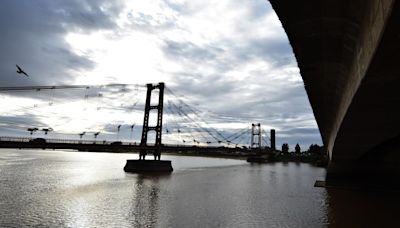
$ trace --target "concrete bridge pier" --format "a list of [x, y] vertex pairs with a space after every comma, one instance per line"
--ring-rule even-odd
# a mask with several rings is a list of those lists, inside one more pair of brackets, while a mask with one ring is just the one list
[[329, 165], [326, 177], [325, 183], [327, 187], [334, 187], [357, 188], [364, 188], [380, 190], [383, 189], [393, 189], [400, 190], [400, 170], [398, 165], [385, 163], [367, 162], [350, 162], [331, 162]]
[[344, 159], [340, 160], [337, 158], [332, 159], [329, 165], [326, 178], [326, 184], [329, 186], [365, 187], [382, 189], [380, 188], [400, 189], [400, 135], [383, 142], [362, 155], [357, 159]]
[[329, 152], [330, 162], [326, 178], [327, 184], [336, 185], [353, 185], [386, 186], [399, 187], [400, 178], [400, 116], [400, 0], [296, 0], [269, 0], [278, 16], [286, 32], [296, 58], [313, 111], [325, 146]]

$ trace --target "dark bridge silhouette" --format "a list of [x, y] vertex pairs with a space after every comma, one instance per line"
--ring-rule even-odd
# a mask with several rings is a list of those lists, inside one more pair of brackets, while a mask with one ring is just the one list
[[164, 152], [203, 152], [207, 154], [214, 154], [212, 153], [231, 155], [245, 155], [254, 154], [260, 150], [256, 149], [242, 147], [208, 146], [200, 146], [194, 145], [190, 146], [186, 145], [170, 144], [154, 145], [156, 144], [142, 144], [129, 142], [113, 141], [80, 140], [58, 139], [29, 138], [21, 137], [0, 137], [0, 148], [10, 148], [33, 149], [69, 149], [81, 151], [106, 152], [140, 152], [144, 150], [153, 151], [158, 149]]
[[363, 184], [394, 185], [399, 186], [400, 168], [400, 94], [399, 90], [400, 86], [400, 25], [400, 1], [392, 0], [296, 0], [269, 0], [281, 21], [291, 43], [321, 134], [324, 143], [330, 155], [331, 161], [326, 180], [332, 184], [341, 182], [350, 183], [359, 182]]
[[[263, 131], [260, 124], [252, 124], [252, 129], [248, 128], [241, 129], [227, 137], [211, 127], [204, 127], [205, 120], [197, 120], [195, 116], [200, 116], [199, 110], [186, 104], [182, 99], [178, 97], [162, 83], [158, 84], [147, 84], [146, 97], [144, 108], [144, 117], [141, 138], [140, 142], [127, 141], [125, 142], [119, 140], [119, 135], [122, 125], [117, 124], [117, 141], [103, 140], [98, 140], [98, 136], [102, 133], [99, 131], [93, 131], [93, 129], [79, 133], [79, 139], [70, 139], [50, 138], [48, 134], [55, 130], [52, 128], [44, 128], [32, 127], [26, 128], [30, 133], [30, 137], [0, 137], [0, 148], [29, 148], [52, 149], [70, 149], [82, 151], [132, 152], [139, 152], [139, 159], [145, 159], [146, 155], [153, 154], [155, 159], [160, 160], [161, 152], [193, 152], [211, 155], [215, 154], [236, 155], [242, 156], [272, 151], [270, 147], [261, 147], [261, 142], [268, 143], [262, 135]], [[10, 92], [11, 91], [32, 91], [82, 89], [86, 91], [84, 97], [86, 100], [89, 96], [86, 90], [91, 87], [87, 85], [77, 85], [69, 86], [66, 85], [62, 86], [38, 86], [16, 87], [1, 87], [0, 91]], [[164, 99], [164, 89], [168, 91], [173, 98], [178, 100], [178, 105], [170, 100], [165, 108], [171, 120], [164, 129], [163, 126]], [[176, 144], [170, 142], [166, 144], [162, 143], [162, 134], [164, 131], [164, 136], [171, 136], [179, 139]], [[150, 122], [150, 110], [157, 110], [157, 120], [156, 125], [152, 126]], [[127, 89], [121, 84], [112, 84], [104, 86], [119, 87], [123, 86], [120, 92], [125, 93]], [[246, 136], [251, 139], [251, 145], [240, 143]], [[150, 131], [155, 131], [156, 136], [153, 142], [148, 137]], [[151, 103], [152, 94], [158, 96], [158, 104]], [[190, 123], [193, 127], [186, 130], [181, 124], [185, 122]], [[43, 137], [34, 137], [33, 133], [39, 131], [44, 131]], [[82, 137], [91, 133], [95, 140], [88, 140]], [[135, 124], [129, 126], [131, 132], [129, 140], [133, 140], [132, 135]], [[274, 150], [275, 142], [274, 132], [271, 139], [272, 150]], [[90, 95], [93, 97], [104, 97], [101, 92], [102, 96], [96, 94]], [[58, 104], [52, 102], [44, 105], [52, 106]], [[180, 120], [174, 119], [181, 116]], [[138, 103], [134, 102], [133, 107]], [[159, 93], [154, 94], [154, 90]], [[188, 145], [186, 142], [193, 143]], [[129, 105], [129, 109], [133, 108]], [[257, 143], [253, 142], [257, 139]], [[257, 132], [255, 129], [257, 125]]]

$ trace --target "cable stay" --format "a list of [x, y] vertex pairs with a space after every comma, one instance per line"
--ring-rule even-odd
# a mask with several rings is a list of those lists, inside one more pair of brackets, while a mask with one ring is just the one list
[[[177, 110], [179, 111], [175, 112], [173, 110], [173, 108], [172, 110], [170, 103], [169, 104], [170, 106], [167, 106], [171, 112], [175, 113], [177, 113], [180, 117], [185, 118], [185, 115], [180, 112], [178, 108]], [[195, 139], [197, 138], [193, 136], [191, 128], [187, 128], [189, 129], [189, 133], [192, 138], [193, 138], [193, 142], [198, 143], [199, 143], [201, 142]], [[194, 123], [196, 123], [192, 121], [192, 120], [190, 121], [188, 122]], [[190, 118], [188, 119], [190, 120]]]
[[190, 111], [196, 115], [201, 121], [202, 122], [206, 124], [208, 128], [214, 130], [216, 134], [222, 138], [224, 140], [218, 140], [222, 142], [224, 141], [226, 142], [228, 141], [225, 136], [224, 136], [218, 131], [214, 128], [210, 127], [208, 123], [201, 117], [197, 111], [193, 110], [191, 106], [190, 106], [185, 103], [182, 104], [187, 107], [189, 110]]
[[[15, 87], [0, 87], [0, 91], [3, 99], [7, 99], [15, 97], [16, 101], [19, 99], [24, 99], [23, 102], [16, 102], [15, 104], [22, 104], [26, 103], [26, 105], [19, 105], [19, 107], [9, 109], [1, 113], [2, 116], [10, 116], [9, 120], [3, 120], [0, 126], [4, 128], [15, 129], [13, 130], [24, 131], [29, 128], [33, 128], [44, 129], [45, 134], [52, 131], [48, 129], [54, 128], [54, 126], [50, 127], [44, 123], [28, 123], [24, 120], [18, 117], [21, 113], [28, 113], [40, 118], [46, 119], [50, 116], [59, 116], [59, 118], [65, 118], [58, 112], [53, 110], [55, 106], [65, 105], [79, 101], [85, 101], [81, 104], [86, 105], [85, 109], [96, 105], [95, 110], [108, 109], [130, 112], [134, 110], [138, 110], [137, 105], [140, 104], [138, 95], [145, 86], [134, 84], [109, 84], [107, 85], [102, 85], [90, 86], [84, 85], [62, 86], [37, 86]], [[123, 97], [123, 102], [128, 101], [129, 103], [133, 101], [129, 106], [124, 105], [123, 107], [113, 107], [113, 96], [116, 98], [120, 98], [123, 96], [117, 96], [126, 92], [131, 92]], [[79, 91], [84, 90], [83, 95], [79, 92], [72, 92], [68, 90], [77, 90]], [[127, 87], [127, 85], [135, 85], [134, 89]], [[118, 90], [112, 89], [121, 87], [122, 85], [124, 88]], [[13, 92], [20, 92], [17, 94], [9, 94]], [[63, 97], [66, 97], [70, 99], [60, 99]], [[109, 95], [112, 91], [115, 95]], [[112, 105], [103, 106], [108, 103]], [[16, 116], [19, 118], [10, 119]], [[89, 132], [89, 128], [85, 130]], [[135, 95], [132, 98], [132, 93]], [[59, 92], [55, 93], [57, 89]], [[47, 107], [53, 107], [50, 109]], [[37, 125], [43, 125], [42, 127]]]
[[[209, 127], [208, 128], [213, 130], [217, 135], [223, 139], [224, 140], [218, 140], [218, 144], [223, 142], [228, 144], [228, 145], [235, 142], [232, 142], [231, 138], [236, 136], [239, 135], [238, 138], [242, 136], [239, 134], [246, 134], [244, 133], [248, 130], [243, 129], [238, 131], [244, 131], [242, 132], [236, 132], [235, 134], [231, 135], [228, 137], [226, 137], [217, 130], [214, 128], [210, 127], [207, 121], [205, 121], [201, 114], [200, 115], [201, 111], [195, 107], [189, 105], [184, 101], [183, 101], [181, 97], [176, 96], [173, 91], [171, 91], [168, 87], [168, 92], [174, 96], [180, 103], [183, 108], [182, 111], [185, 112], [184, 109], [188, 109], [189, 112], [192, 113], [198, 118], [205, 124]], [[217, 115], [213, 115], [216, 116], [220, 119], [228, 120], [231, 121], [235, 120], [234, 118]], [[218, 138], [212, 133], [207, 129], [209, 133], [215, 137], [212, 138]], [[202, 129], [204, 129], [204, 127], [200, 126]], [[188, 116], [190, 115], [186, 113]]]
[[[264, 138], [263, 136], [262, 139], [267, 146], [270, 146], [271, 139], [266, 133]], [[262, 127], [262, 131], [265, 132], [267, 132], [263, 129]], [[268, 141], [265, 139], [266, 137], [268, 140]]]
[[216, 140], [216, 142], [220, 143], [223, 141], [221, 140], [215, 136], [207, 129], [203, 127], [196, 121], [192, 118], [185, 112], [181, 109], [178, 108], [175, 103], [171, 102], [172, 106], [177, 110], [178, 114], [182, 116], [182, 117], [186, 117], [188, 119], [194, 124], [198, 126], [198, 127], [204, 131], [206, 131], [212, 138]]
[[232, 142], [233, 140], [233, 142], [237, 139], [241, 137], [246, 134], [250, 134], [250, 129], [246, 129], [248, 130], [244, 131], [240, 134], [231, 139]]
[[0, 93], [2, 92], [21, 91], [29, 91], [34, 90], [38, 91], [42, 90], [67, 89], [83, 89], [97, 87], [101, 88], [108, 87], [113, 87], [130, 86], [134, 86], [146, 88], [146, 86], [145, 85], [133, 84], [121, 84], [111, 83], [113, 84], [95, 85], [66, 85], [46, 86], [30, 86], [4, 87], [0, 87]]
[[244, 131], [248, 131], [251, 129], [248, 127], [241, 129], [238, 131], [237, 131], [233, 134], [227, 137], [228, 140], [232, 141], [232, 138], [239, 134], [240, 134]]
[[[210, 114], [209, 117], [211, 117], [213, 119], [230, 122], [249, 122], [250, 120], [252, 121], [260, 119], [259, 123], [263, 119], [260, 117], [252, 117], [248, 116], [244, 117], [236, 117], [227, 115], [223, 115], [207, 110], [206, 112]], [[175, 99], [180, 101], [183, 103], [185, 103], [193, 109], [200, 113], [204, 113], [205, 112], [195, 107], [197, 106], [190, 105], [185, 102], [184, 102], [182, 98], [186, 98], [186, 96], [184, 95], [177, 95], [168, 87], [166, 87], [166, 91], [170, 94], [175, 97]]]
[[[169, 109], [171, 108], [168, 105], [165, 110], [168, 112], [169, 110], [170, 114], [171, 118], [172, 116], [172, 120], [175, 124], [175, 125], [177, 128], [178, 137], [183, 140], [182, 141], [183, 143], [187, 143], [185, 142], [189, 140], [186, 140], [182, 139], [180, 134], [181, 132], [180, 128], [181, 129], [182, 129], [179, 125], [175, 118], [175, 114], [171, 112], [173, 111]], [[194, 138], [193, 135], [192, 136], [190, 131], [189, 133], [192, 137], [193, 138]]]
[[[198, 123], [202, 121], [197, 121], [195, 120], [191, 117], [190, 117], [188, 113], [187, 113], [182, 109], [178, 109], [180, 112], [188, 118], [194, 123], [201, 129], [209, 134], [212, 138], [216, 140], [217, 143], [220, 143], [224, 141], [220, 139], [213, 134], [209, 129], [204, 127]], [[211, 129], [214, 129], [210, 127], [208, 127]], [[174, 104], [175, 106], [176, 108], [176, 104]]]
[[268, 145], [269, 147], [269, 143], [263, 136], [262, 139], [267, 147]]
[[171, 113], [171, 111], [168, 109], [171, 109], [167, 106], [165, 110], [166, 112], [170, 112], [170, 113], [168, 116], [171, 116], [172, 120], [173, 123], [175, 124], [178, 135], [179, 141], [177, 142], [181, 142], [181, 141], [185, 143], [186, 141], [182, 139], [180, 132], [181, 133], [180, 127], [175, 118], [175, 115]]
[[241, 136], [238, 141], [235, 142], [235, 146], [238, 147], [240, 145], [244, 145], [242, 142], [245, 137]]
[[188, 109], [189, 109], [189, 111], [197, 116], [202, 122], [206, 124], [208, 128], [213, 130], [218, 136], [222, 138], [222, 140], [217, 140], [219, 141], [218, 143], [224, 142], [224, 141], [228, 143], [226, 137], [223, 135], [217, 130], [216, 129], [209, 126], [208, 122], [203, 119], [204, 118], [199, 114], [201, 111], [189, 105], [185, 102], [179, 97], [175, 95], [173, 91], [172, 91], [168, 88], [167, 87], [167, 91], [175, 97], [177, 97], [175, 98]]
[[[199, 124], [195, 121], [192, 119], [187, 115], [179, 109], [177, 109], [177, 112], [181, 117], [182, 118], [187, 120], [184, 122], [188, 122], [192, 125], [198, 126], [196, 127], [199, 128]], [[203, 138], [204, 142], [202, 142], [198, 140], [194, 139], [193, 141], [198, 144], [201, 143], [205, 143], [209, 142], [208, 136], [204, 134], [204, 129], [202, 132], [201, 130], [196, 132]], [[194, 127], [190, 127], [190, 130], [195, 129], [197, 129]]]
[[235, 133], [228, 137], [226, 138], [230, 139], [226, 142], [228, 142], [228, 145], [233, 144], [237, 144], [235, 140], [239, 138], [245, 134], [250, 132], [250, 129], [248, 128], [240, 130], [239, 131]]
[[[0, 87], [0, 93], [1, 97], [7, 99], [11, 96], [16, 97], [21, 97], [23, 102], [16, 104], [28, 104], [24, 107], [11, 107], [12, 110], [6, 110], [2, 115], [16, 116], [16, 118], [9, 118], [0, 125], [2, 127], [13, 129], [20, 131], [27, 131], [28, 128], [32, 129], [37, 128], [38, 130], [43, 129], [44, 134], [49, 133], [51, 128], [57, 128], [63, 125], [72, 118], [81, 121], [89, 121], [91, 117], [87, 114], [102, 110], [113, 110], [108, 114], [121, 113], [125, 116], [132, 112], [136, 115], [137, 111], [144, 109], [144, 104], [141, 100], [141, 95], [146, 85], [128, 84], [108, 84], [106, 85], [71, 85], [49, 86], [2, 87]], [[172, 95], [173, 100], [169, 99], [167, 104], [164, 107], [168, 121], [164, 121], [164, 127], [163, 132], [168, 142], [173, 141], [183, 142], [185, 144], [204, 145], [241, 146], [243, 141], [250, 139], [250, 131], [249, 127], [225, 130], [220, 129], [215, 120], [219, 120], [229, 124], [241, 119], [202, 111], [197, 107], [188, 104], [183, 96], [177, 97], [169, 88], [165, 88], [167, 92]], [[91, 132], [95, 138], [101, 134], [108, 134], [113, 132], [102, 133], [89, 128], [100, 129], [107, 129], [101, 126], [111, 125], [104, 119], [93, 118], [93, 123], [85, 124], [81, 126], [85, 132], [73, 134], [76, 138], [79, 134], [80, 138]], [[28, 114], [43, 119], [53, 116], [60, 119], [54, 123], [59, 126], [35, 126], [38, 125], [46, 125], [47, 121], [43, 121], [43, 124], [38, 121], [26, 124], [24, 120], [17, 115]], [[68, 108], [73, 105], [74, 111], [78, 105], [83, 105], [87, 112], [83, 113], [76, 113], [70, 116], [66, 116], [65, 113], [60, 113], [55, 110], [56, 106], [72, 103]], [[135, 128], [135, 124], [130, 122], [129, 129], [125, 124], [127, 136], [130, 128], [130, 137], [132, 140]], [[8, 94], [13, 92], [20, 92], [23, 94]], [[127, 123], [127, 120], [118, 120], [123, 122]], [[24, 125], [32, 125], [27, 127]], [[262, 137], [264, 141], [267, 139]]]
[[[25, 111], [29, 111], [29, 110], [41, 108], [49, 106], [66, 104], [69, 103], [75, 102], [77, 97], [71, 96], [70, 96], [71, 100], [65, 101], [61, 101], [61, 99], [57, 99], [55, 98], [54, 89], [58, 89], [57, 88], [49, 87], [50, 92], [48, 94], [48, 98], [44, 97], [38, 99], [41, 100], [46, 100], [46, 102], [40, 103], [35, 103], [31, 106], [20, 107], [16, 109], [9, 110], [7, 113], [13, 112], [14, 115], [16, 113], [14, 112]], [[100, 99], [103, 98], [104, 94], [100, 92], [98, 92], [94, 95], [90, 95], [88, 92], [89, 87], [85, 87], [83, 86], [79, 88], [84, 88], [85, 94], [84, 92], [83, 99], [86, 101], [90, 99], [91, 98], [96, 98]], [[35, 92], [39, 92], [43, 90], [41, 89], [36, 89], [38, 90], [32, 90]], [[135, 107], [139, 99], [137, 97], [137, 101], [134, 104]], [[102, 108], [100, 108], [96, 110], [100, 110]], [[70, 92], [68, 95], [71, 95]], [[24, 90], [25, 92], [28, 90]], [[74, 86], [71, 87], [75, 88]], [[131, 109], [133, 108], [132, 106]]]

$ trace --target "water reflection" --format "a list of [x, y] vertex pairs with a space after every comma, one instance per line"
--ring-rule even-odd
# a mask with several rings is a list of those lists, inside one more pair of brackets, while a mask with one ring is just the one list
[[160, 188], [160, 179], [167, 180], [170, 176], [170, 174], [166, 174], [164, 175], [160, 174], [148, 175], [139, 174], [136, 179], [136, 183], [134, 184], [134, 188], [130, 211], [128, 220], [132, 221], [132, 227], [157, 227], [158, 219], [160, 212], [159, 200]]
[[381, 192], [361, 192], [332, 189], [313, 188], [314, 181], [324, 179], [325, 170], [301, 163], [281, 163], [258, 165], [250, 165], [245, 162], [220, 159], [168, 156], [173, 162], [175, 170], [172, 174], [165, 176], [126, 174], [122, 169], [125, 163], [133, 155], [125, 154], [33, 151], [0, 150], [0, 227], [184, 227], [366, 227], [395, 227], [400, 226], [397, 214], [400, 209], [400, 197], [397, 193]]

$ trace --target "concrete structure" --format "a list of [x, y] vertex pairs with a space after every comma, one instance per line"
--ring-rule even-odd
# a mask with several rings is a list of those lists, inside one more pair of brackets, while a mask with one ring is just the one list
[[250, 147], [253, 149], [260, 149], [261, 151], [261, 139], [262, 135], [261, 128], [261, 124], [259, 123], [256, 124], [252, 123], [251, 138], [251, 143]]
[[276, 150], [276, 146], [275, 133], [275, 129], [271, 129], [270, 132], [270, 140], [271, 150], [274, 151]]
[[[162, 82], [156, 85], [151, 84], [147, 84], [147, 88], [145, 108], [142, 135], [141, 141], [141, 145], [145, 147], [147, 144], [149, 131], [156, 131], [155, 146], [157, 149], [153, 151], [154, 158], [160, 160], [161, 156], [162, 136], [162, 128], [163, 112], [164, 92], [165, 84]], [[157, 122], [156, 126], [149, 126], [150, 112], [152, 110], [157, 110]], [[157, 105], [151, 105], [151, 96], [154, 89], [159, 89], [158, 100]], [[147, 151], [142, 151], [139, 158], [144, 160], [147, 153]]]
[[311, 105], [322, 136], [323, 141], [329, 153], [331, 161], [326, 180], [332, 182], [344, 180], [370, 182], [372, 177], [379, 179], [386, 177], [385, 181], [400, 177], [399, 167], [400, 159], [400, 107], [400, 27], [400, 1], [392, 0], [296, 0], [269, 0], [281, 21], [294, 51]]
[[127, 162], [124, 168], [125, 173], [126, 172], [139, 173], [168, 173], [173, 171], [173, 167], [172, 166], [171, 161], [163, 161], [157, 160], [153, 161], [149, 160], [127, 160]]

